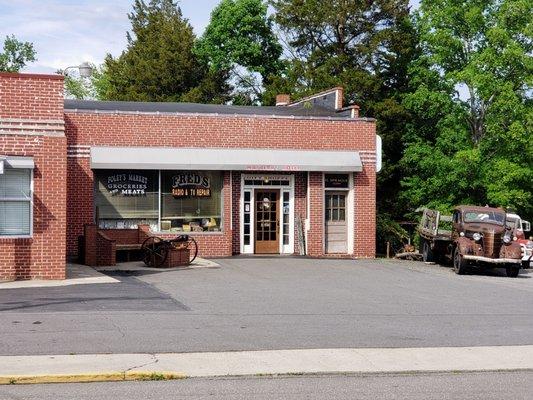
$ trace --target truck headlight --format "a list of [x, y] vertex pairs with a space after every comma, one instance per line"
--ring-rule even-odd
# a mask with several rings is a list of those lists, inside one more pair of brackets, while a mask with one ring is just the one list
[[475, 232], [472, 236], [473, 238], [476, 242], [481, 240], [482, 236], [481, 234], [476, 232], [476, 234]]
[[505, 244], [509, 244], [511, 241], [511, 237], [507, 235], [504, 235], [503, 237], [503, 241]]

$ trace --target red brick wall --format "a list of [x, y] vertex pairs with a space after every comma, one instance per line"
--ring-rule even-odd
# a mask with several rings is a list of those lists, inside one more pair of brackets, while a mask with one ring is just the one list
[[323, 236], [324, 230], [324, 195], [323, 174], [319, 172], [309, 172], [309, 193], [310, 215], [308, 216], [309, 220], [309, 229], [307, 233], [307, 252], [310, 256], [314, 256], [316, 257], [324, 255], [324, 240]]
[[0, 117], [5, 118], [22, 118], [63, 120], [63, 77], [59, 75], [40, 75], [26, 74], [4, 73], [0, 72]]
[[[65, 114], [67, 140], [70, 146], [134, 146], [236, 148], [272, 148], [320, 150], [350, 150], [371, 152], [375, 151], [375, 122], [363, 120], [338, 120], [233, 116], [99, 113], [89, 112], [75, 112], [67, 110]], [[88, 155], [79, 151], [76, 157], [68, 158], [68, 203], [69, 237], [68, 250], [70, 255], [76, 254], [76, 237], [82, 233], [83, 225], [93, 221], [92, 177]], [[367, 165], [364, 172], [356, 174], [355, 183], [356, 210], [354, 255], [360, 257], [374, 257], [375, 217], [375, 177], [374, 166]], [[239, 219], [240, 172], [233, 172], [232, 202], [229, 201], [230, 192], [229, 173], [225, 174], [224, 195], [224, 233], [195, 235], [205, 256], [224, 256], [239, 253]], [[311, 229], [308, 234], [310, 255], [323, 257], [323, 190], [321, 173], [311, 173]], [[306, 217], [307, 173], [296, 173], [295, 212]], [[232, 214], [234, 231], [230, 232], [230, 218]], [[297, 236], [295, 232], [295, 252], [298, 252]], [[75, 153], [74, 147], [69, 147]]]
[[355, 214], [354, 228], [355, 232], [354, 237], [354, 256], [364, 258], [371, 258], [375, 257], [376, 245], [376, 172], [374, 166], [365, 166], [362, 172], [354, 174], [354, 200]]
[[42, 126], [48, 127], [46, 122], [39, 128], [34, 129], [36, 121], [55, 121], [54, 126], [63, 119], [63, 84], [62, 77], [43, 75], [25, 75], [0, 73], [0, 121], [16, 122], [17, 128], [7, 128], [5, 132], [0, 133], [0, 155], [33, 157], [35, 165], [34, 176], [33, 237], [28, 239], [0, 238], [0, 280], [25, 279], [61, 279], [65, 278], [66, 220], [66, 139], [61, 132], [54, 131], [43, 132]]

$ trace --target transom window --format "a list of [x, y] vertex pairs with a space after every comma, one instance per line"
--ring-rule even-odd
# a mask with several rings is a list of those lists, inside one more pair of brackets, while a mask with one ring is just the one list
[[244, 178], [244, 186], [290, 186], [290, 177], [287, 176], [277, 175], [265, 176], [259, 176], [251, 178]]

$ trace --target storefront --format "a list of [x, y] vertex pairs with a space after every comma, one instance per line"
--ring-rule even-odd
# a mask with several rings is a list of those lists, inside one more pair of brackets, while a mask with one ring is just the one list
[[[152, 235], [170, 237], [185, 233], [193, 235], [199, 244], [201, 257], [219, 257], [240, 254], [303, 254], [314, 257], [373, 257], [375, 252], [375, 180], [380, 161], [379, 140], [375, 133], [375, 120], [358, 117], [357, 106], [342, 107], [342, 88], [335, 88], [302, 100], [274, 107], [242, 107], [178, 103], [105, 102], [69, 100], [61, 101], [61, 132], [55, 135], [66, 140], [63, 156], [67, 178], [61, 180], [65, 194], [66, 214], [63, 227], [64, 256], [75, 259], [80, 251], [79, 245], [86, 226], [92, 224], [99, 230], [127, 230], [146, 225]], [[5, 73], [0, 79], [5, 84], [16, 85], [30, 97], [44, 78]], [[39, 180], [54, 177], [55, 171], [39, 161], [35, 163]], [[19, 154], [0, 152], [2, 159], [18, 156], [39, 158], [40, 154], [27, 147]], [[31, 208], [28, 240], [34, 242], [37, 206], [33, 204]], [[48, 92], [50, 109], [57, 106], [61, 90]], [[24, 135], [27, 141], [30, 133], [13, 128], [9, 140]], [[0, 216], [0, 232], [13, 224]], [[25, 196], [31, 198], [36, 181], [33, 177]], [[54, 123], [45, 114], [38, 117], [48, 124]], [[8, 136], [0, 131], [0, 141], [7, 142]], [[19, 83], [29, 80], [36, 84], [28, 86]], [[39, 132], [31, 132], [32, 140], [39, 137]]]

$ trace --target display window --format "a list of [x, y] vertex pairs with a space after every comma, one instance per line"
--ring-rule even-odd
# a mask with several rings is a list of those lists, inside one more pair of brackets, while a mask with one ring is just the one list
[[100, 228], [135, 228], [140, 224], [149, 224], [152, 231], [173, 232], [216, 232], [221, 231], [222, 221], [222, 198], [223, 176], [222, 172], [205, 171], [109, 170], [95, 170], [94, 174], [95, 180], [95, 198], [96, 218]]
[[95, 195], [96, 217], [100, 228], [135, 228], [139, 224], [149, 224], [153, 230], [157, 230], [158, 223], [159, 185], [158, 171], [124, 170], [99, 170], [94, 172], [95, 180]]
[[221, 230], [222, 212], [222, 193], [223, 177], [221, 172], [215, 172], [203, 171], [199, 172], [183, 171], [161, 171], [161, 231], [167, 230], [179, 232], [215, 232]]

